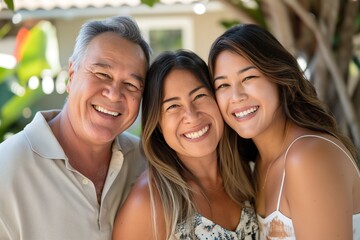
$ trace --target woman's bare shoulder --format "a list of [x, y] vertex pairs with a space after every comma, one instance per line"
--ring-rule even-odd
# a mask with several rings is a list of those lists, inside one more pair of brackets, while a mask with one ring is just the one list
[[148, 180], [148, 173], [146, 169], [137, 179], [131, 189], [128, 199], [130, 199], [129, 198], [133, 200], [137, 199], [142, 200], [149, 200], [150, 198], [150, 194]]
[[151, 212], [150, 197], [150, 193], [147, 182], [147, 173], [145, 172], [140, 176], [134, 184], [124, 204], [120, 208], [117, 214], [114, 225], [113, 236], [113, 240], [120, 239], [127, 239], [131, 240], [140, 239], [148, 239], [152, 236], [151, 221]]
[[[326, 236], [326, 239], [333, 239], [336, 234], [337, 228], [341, 225], [351, 226], [352, 200], [352, 187], [355, 170], [349, 158], [341, 149], [347, 151], [340, 141], [331, 136], [322, 134], [320, 137], [304, 137], [296, 141], [289, 150], [285, 160], [285, 185], [286, 198], [297, 233], [297, 236], [301, 236], [305, 239], [316, 236]], [[348, 234], [352, 229], [341, 228], [344, 234]], [[320, 222], [322, 227], [317, 227]], [[320, 229], [327, 229], [325, 232]], [[341, 147], [336, 146], [335, 143]]]
[[320, 170], [326, 165], [332, 165], [335, 167], [339, 167], [350, 164], [352, 159], [349, 159], [349, 152], [341, 142], [337, 139], [329, 135], [325, 134], [311, 135], [306, 135], [299, 138], [293, 142], [292, 146], [288, 149], [288, 153], [285, 160], [285, 164], [286, 168], [290, 168], [309, 167], [314, 168]]

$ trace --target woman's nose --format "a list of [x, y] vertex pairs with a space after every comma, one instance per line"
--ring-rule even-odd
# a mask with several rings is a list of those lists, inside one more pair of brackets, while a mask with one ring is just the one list
[[232, 101], [236, 102], [245, 100], [247, 98], [247, 94], [246, 94], [245, 90], [241, 84], [238, 85], [233, 87], [232, 92], [232, 93], [231, 97]]
[[184, 120], [186, 123], [191, 122], [195, 120], [197, 120], [198, 116], [198, 112], [196, 108], [197, 107], [195, 107], [191, 105], [187, 107], [186, 108], [184, 112]]

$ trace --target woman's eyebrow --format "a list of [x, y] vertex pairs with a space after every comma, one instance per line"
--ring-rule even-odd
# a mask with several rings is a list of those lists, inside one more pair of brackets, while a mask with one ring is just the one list
[[[237, 71], [237, 74], [240, 74], [247, 71], [251, 69], [255, 69], [257, 67], [253, 66], [250, 66], [246, 67]], [[216, 80], [220, 80], [226, 78], [225, 76], [217, 76], [219, 77], [215, 77], [213, 81], [215, 82]]]
[[[205, 86], [200, 86], [195, 88], [189, 92], [188, 96], [190, 96], [200, 89], [205, 88]], [[181, 98], [179, 97], [171, 97], [173, 98], [164, 99], [166, 100], [162, 101], [162, 104], [164, 104], [164, 103], [176, 100], [178, 100]]]
[[240, 74], [251, 69], [255, 68], [255, 66], [250, 66], [246, 67], [242, 69], [241, 68], [238, 72], [238, 74]]

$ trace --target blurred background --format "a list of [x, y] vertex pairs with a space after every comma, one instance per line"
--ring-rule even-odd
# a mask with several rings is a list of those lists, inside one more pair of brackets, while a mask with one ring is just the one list
[[[82, 24], [89, 19], [99, 19], [116, 15], [132, 16], [137, 22], [144, 36], [154, 51], [152, 59], [165, 50], [175, 50], [181, 48], [193, 50], [206, 61], [211, 43], [230, 26], [240, 23], [254, 23], [262, 26], [274, 34], [278, 39], [298, 60], [307, 77], [315, 86], [319, 96], [335, 115], [342, 130], [352, 139], [356, 146], [360, 149], [360, 6], [360, 0], [76, 0], [0, 0], [0, 142], [21, 130], [33, 117], [37, 111], [62, 107], [67, 95], [65, 89], [67, 78], [68, 59], [72, 52], [77, 34]], [[139, 118], [129, 131], [139, 135], [140, 131]]]

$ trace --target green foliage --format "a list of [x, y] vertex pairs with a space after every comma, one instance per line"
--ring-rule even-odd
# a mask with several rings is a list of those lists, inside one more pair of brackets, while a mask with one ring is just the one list
[[[13, 124], [15, 124], [14, 127], [16, 127], [16, 121], [21, 120], [19, 119], [22, 115], [23, 111], [25, 108], [30, 106], [40, 98], [43, 94], [41, 88], [37, 88], [36, 90], [32, 90], [28, 88], [27, 88], [25, 93], [24, 95], [20, 97], [16, 96], [11, 97], [1, 109], [2, 123], [0, 127], [0, 132], [1, 138], [9, 130], [8, 127]], [[22, 128], [22, 126], [19, 127]]]
[[160, 1], [158, 0], [141, 0], [142, 3], [147, 5], [151, 7], [156, 3]]
[[223, 20], [219, 23], [226, 29], [227, 29], [240, 23], [238, 22], [240, 21], [234, 20]]
[[7, 5], [10, 10], [14, 11], [14, 5], [13, 0], [5, 0], [6, 5]]
[[11, 26], [12, 26], [10, 22], [8, 22], [4, 24], [0, 29], [0, 39], [4, 37], [4, 36], [10, 32], [11, 28]]
[[359, 32], [360, 30], [360, 14], [358, 14], [355, 21], [356, 25], [356, 32]]
[[[16, 132], [23, 128], [22, 119], [24, 109], [29, 108], [44, 95], [41, 88], [30, 89], [28, 85], [28, 79], [34, 76], [40, 79], [45, 69], [47, 69], [55, 76], [60, 70], [60, 66], [56, 34], [54, 26], [50, 22], [42, 21], [29, 30], [22, 29], [19, 33], [21, 37], [15, 51], [16, 56], [18, 61], [14, 69], [8, 69], [0, 67], [0, 141], [4, 140], [4, 135], [10, 131]], [[16, 88], [21, 90], [17, 92]]]

